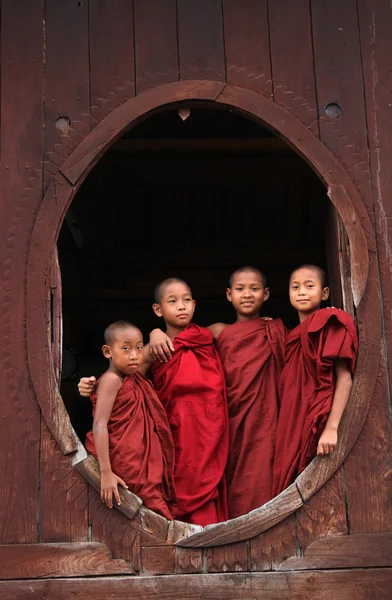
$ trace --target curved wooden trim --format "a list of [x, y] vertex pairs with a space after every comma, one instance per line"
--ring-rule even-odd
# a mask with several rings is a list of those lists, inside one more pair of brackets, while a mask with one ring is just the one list
[[172, 543], [189, 546], [212, 546], [243, 540], [256, 535], [276, 524], [293, 512], [331, 477], [353, 446], [365, 421], [376, 381], [378, 360], [377, 348], [380, 343], [380, 311], [375, 263], [368, 272], [369, 257], [374, 251], [374, 238], [369, 218], [357, 191], [347, 173], [336, 158], [308, 129], [282, 108], [254, 92], [216, 82], [202, 81], [188, 81], [169, 84], [152, 89], [128, 101], [103, 120], [82, 142], [62, 166], [55, 180], [46, 193], [34, 227], [30, 246], [27, 288], [27, 313], [29, 362], [35, 392], [49, 428], [65, 454], [77, 453], [82, 456], [85, 451], [73, 429], [57, 388], [48, 338], [48, 270], [52, 253], [64, 215], [80, 184], [107, 149], [127, 130], [153, 111], [161, 110], [171, 104], [187, 100], [214, 101], [234, 108], [277, 132], [309, 163], [328, 187], [328, 192], [344, 223], [350, 241], [353, 294], [358, 311], [360, 335], [360, 352], [350, 405], [355, 401], [355, 410], [347, 410], [338, 451], [332, 459], [315, 459], [293, 485], [265, 505], [245, 516], [223, 523], [212, 525], [196, 533], [176, 522], [169, 527], [178, 532]]

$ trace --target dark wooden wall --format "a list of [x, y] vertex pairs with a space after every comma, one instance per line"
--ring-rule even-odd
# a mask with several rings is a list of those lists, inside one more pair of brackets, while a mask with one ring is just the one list
[[[288, 557], [300, 555], [313, 541], [330, 535], [349, 536], [392, 532], [390, 361], [392, 354], [392, 173], [392, 98], [391, 53], [392, 10], [389, 0], [241, 0], [111, 0], [34, 0], [1, 0], [1, 150], [0, 181], [1, 290], [0, 467], [0, 544], [33, 544], [43, 569], [26, 568], [27, 548], [17, 547], [12, 570], [5, 566], [0, 577], [18, 579], [42, 576], [129, 573], [208, 573], [276, 570]], [[26, 340], [26, 292], [27, 258], [32, 229], [43, 195], [59, 166], [91, 129], [120, 104], [148, 89], [166, 83], [190, 79], [216, 80], [251, 89], [288, 110], [334, 153], [354, 181], [373, 224], [383, 305], [383, 344], [376, 389], [367, 421], [353, 450], [337, 474], [296, 513], [272, 529], [248, 542], [200, 551], [145, 545], [143, 550], [136, 522], [104, 507], [58, 449], [42, 419], [30, 379]], [[217, 579], [223, 597], [236, 598], [242, 584], [255, 597], [299, 597], [313, 589], [323, 599], [329, 584], [338, 588], [341, 599], [351, 597], [354, 590], [358, 598], [386, 598], [390, 596], [391, 573], [382, 569], [345, 577], [343, 573], [312, 571], [308, 579], [301, 573], [274, 575], [267, 579]], [[23, 598], [43, 593], [56, 598], [91, 596], [89, 580], [48, 583], [29, 581], [23, 586], [17, 582], [0, 584], [1, 597]], [[117, 588], [125, 596], [123, 580], [103, 580], [99, 593]], [[211, 580], [203, 576], [193, 583], [198, 594], [208, 593]], [[185, 586], [179, 578], [171, 597], [186, 598]], [[326, 106], [337, 102], [341, 110], [339, 118], [327, 115]], [[132, 593], [144, 598], [151, 584], [137, 584]], [[345, 549], [331, 566], [343, 566]], [[356, 566], [369, 566], [369, 553]], [[15, 556], [3, 547], [2, 556]], [[46, 543], [59, 543], [55, 550]]]

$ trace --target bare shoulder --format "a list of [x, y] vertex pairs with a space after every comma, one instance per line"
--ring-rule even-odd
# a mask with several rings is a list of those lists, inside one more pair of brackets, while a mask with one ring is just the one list
[[98, 383], [98, 391], [100, 392], [105, 391], [103, 392], [112, 391], [118, 391], [122, 385], [124, 379], [120, 375], [112, 371], [107, 370], [101, 377]]
[[207, 330], [208, 328], [211, 332], [214, 338], [215, 340], [223, 330], [223, 329], [227, 327], [228, 324], [220, 322], [207, 326]]

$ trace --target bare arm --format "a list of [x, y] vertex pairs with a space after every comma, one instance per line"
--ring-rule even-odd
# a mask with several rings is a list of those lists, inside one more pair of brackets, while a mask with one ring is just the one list
[[97, 400], [93, 427], [94, 439], [94, 443], [100, 467], [101, 477], [101, 498], [111, 509], [113, 505], [113, 493], [119, 506], [121, 503], [117, 485], [121, 484], [124, 488], [128, 487], [126, 483], [112, 471], [109, 454], [109, 444], [108, 423], [117, 394], [122, 384], [122, 379], [116, 374], [109, 371], [102, 376], [98, 387]]
[[172, 358], [172, 353], [174, 352], [174, 348], [173, 343], [169, 336], [160, 329], [158, 328], [151, 331], [150, 336], [150, 342], [145, 346], [145, 350], [144, 355], [147, 361], [148, 354], [152, 361], [157, 360], [161, 362], [166, 362]]
[[352, 385], [352, 377], [346, 360], [337, 358], [334, 362], [334, 367], [336, 382], [334, 394], [330, 413], [323, 432], [318, 443], [317, 454], [322, 455], [330, 454], [336, 447], [338, 436], [338, 427], [343, 413], [346, 406]]
[[150, 369], [155, 359], [151, 353], [150, 344], [146, 344], [143, 349], [143, 358], [138, 370], [140, 372], [145, 375]]
[[214, 339], [216, 340], [221, 332], [227, 325], [228, 324], [224, 323], [219, 322], [208, 326], [207, 329], [209, 329], [213, 335]]

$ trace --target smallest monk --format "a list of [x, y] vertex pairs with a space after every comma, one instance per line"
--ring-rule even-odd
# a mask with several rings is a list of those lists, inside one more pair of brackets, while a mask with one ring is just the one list
[[139, 329], [126, 321], [117, 321], [106, 328], [104, 335], [103, 355], [109, 360], [109, 368], [98, 381], [94, 393], [91, 397], [94, 418], [93, 429], [86, 436], [86, 450], [98, 458], [101, 475], [101, 498], [111, 509], [113, 505], [113, 494], [118, 505], [120, 504], [118, 484], [138, 495], [143, 501], [146, 507], [172, 520], [170, 505], [175, 499], [173, 478], [174, 458], [174, 446], [165, 410], [150, 382], [138, 370], [143, 358], [143, 338]]
[[297, 310], [300, 324], [287, 335], [285, 346], [285, 362], [280, 381], [281, 404], [278, 422], [273, 475], [273, 490], [275, 496], [289, 486], [306, 467], [316, 454], [321, 456], [330, 454], [335, 450], [338, 439], [338, 427], [350, 393], [358, 348], [358, 340], [355, 325], [351, 316], [342, 310], [333, 308], [320, 308], [322, 302], [329, 298], [329, 289], [326, 284], [326, 275], [320, 267], [313, 265], [303, 265], [291, 273], [289, 288], [290, 304]]

